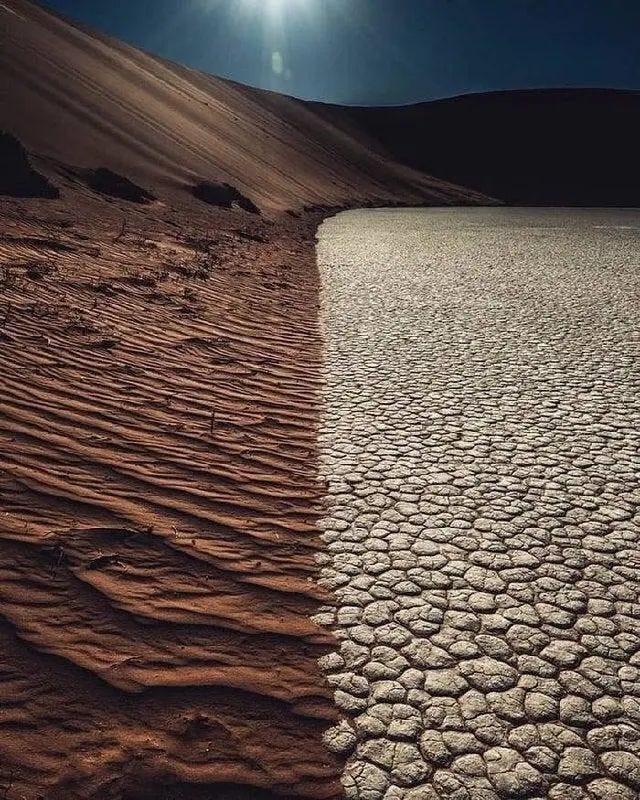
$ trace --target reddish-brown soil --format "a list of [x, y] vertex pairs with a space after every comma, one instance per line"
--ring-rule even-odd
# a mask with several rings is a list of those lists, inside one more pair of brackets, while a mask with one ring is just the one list
[[339, 766], [321, 745], [321, 733], [335, 714], [316, 665], [328, 637], [309, 620], [323, 596], [315, 583], [316, 519], [321, 487], [317, 482], [315, 441], [321, 357], [317, 325], [317, 280], [313, 251], [314, 218], [270, 223], [243, 211], [173, 210], [158, 203], [145, 206], [93, 197], [89, 190], [75, 189], [62, 200], [5, 200], [0, 219], [0, 353], [4, 386], [0, 400], [0, 670], [0, 786], [13, 784], [7, 798], [165, 797], [225, 797], [224, 793], [192, 794], [189, 788], [221, 782], [267, 788], [297, 797], [335, 798]]

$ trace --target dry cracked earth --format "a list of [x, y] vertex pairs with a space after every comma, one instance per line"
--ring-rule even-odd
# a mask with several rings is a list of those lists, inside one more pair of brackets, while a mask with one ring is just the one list
[[324, 223], [320, 233], [319, 260], [323, 283], [328, 388], [321, 436], [322, 468], [329, 490], [324, 528], [323, 583], [335, 593], [335, 606], [323, 607], [317, 620], [336, 629], [340, 647], [321, 661], [346, 719], [325, 736], [332, 750], [349, 756], [344, 781], [348, 798], [363, 800], [497, 800], [501, 798], [632, 800], [640, 795], [640, 574], [638, 448], [640, 442], [637, 301], [640, 213], [631, 211], [468, 210], [348, 212]]

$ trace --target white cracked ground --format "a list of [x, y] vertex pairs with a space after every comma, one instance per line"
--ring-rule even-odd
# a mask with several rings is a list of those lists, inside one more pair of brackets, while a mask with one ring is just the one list
[[640, 213], [636, 211], [460, 209], [349, 212], [324, 222], [319, 235], [318, 257], [322, 276], [327, 383], [321, 438], [322, 468], [329, 492], [324, 531], [323, 582], [335, 592], [336, 606], [324, 608], [317, 619], [335, 628], [341, 647], [322, 662], [347, 720], [326, 735], [329, 746], [349, 755], [344, 780], [347, 797], [362, 800], [497, 800], [501, 798], [628, 800], [640, 797], [640, 545], [639, 516], [640, 376], [638, 366], [638, 271], [640, 260]]

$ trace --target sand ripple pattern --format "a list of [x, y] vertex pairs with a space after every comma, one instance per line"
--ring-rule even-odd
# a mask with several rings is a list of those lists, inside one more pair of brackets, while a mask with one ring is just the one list
[[0, 355], [3, 377], [0, 413], [0, 630], [1, 644], [0, 778], [17, 796], [57, 798], [157, 797], [173, 785], [179, 797], [204, 797], [192, 787], [228, 782], [314, 798], [335, 797], [337, 766], [322, 744], [322, 732], [336, 716], [316, 660], [327, 650], [328, 634], [310, 620], [324, 594], [314, 582], [319, 488], [316, 471], [316, 427], [320, 360], [312, 228], [291, 234], [230, 211], [193, 231], [160, 208], [129, 216], [123, 233], [118, 208], [92, 207], [88, 196], [81, 212], [29, 216], [19, 204], [4, 219], [0, 249]]
[[330, 489], [324, 535], [331, 553], [324, 557], [324, 584], [337, 593], [336, 606], [327, 606], [318, 619], [336, 628], [341, 648], [323, 660], [338, 704], [349, 717], [326, 737], [334, 750], [351, 755], [344, 778], [348, 798], [364, 800], [502, 800], [525, 797], [558, 800], [632, 800], [640, 795], [640, 538], [639, 519], [640, 373], [638, 369], [638, 265], [640, 214], [630, 211], [521, 211], [509, 210], [351, 212], [323, 224], [319, 248], [328, 354], [327, 405], [321, 434], [322, 464]]

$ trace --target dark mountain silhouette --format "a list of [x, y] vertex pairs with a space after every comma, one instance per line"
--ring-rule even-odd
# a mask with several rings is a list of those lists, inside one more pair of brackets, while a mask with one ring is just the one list
[[390, 157], [408, 166], [500, 199], [507, 203], [524, 205], [639, 206], [640, 199], [640, 92], [599, 89], [549, 89], [515, 91], [468, 95], [429, 103], [400, 107], [348, 109], [348, 114], [354, 125], [376, 139]]

